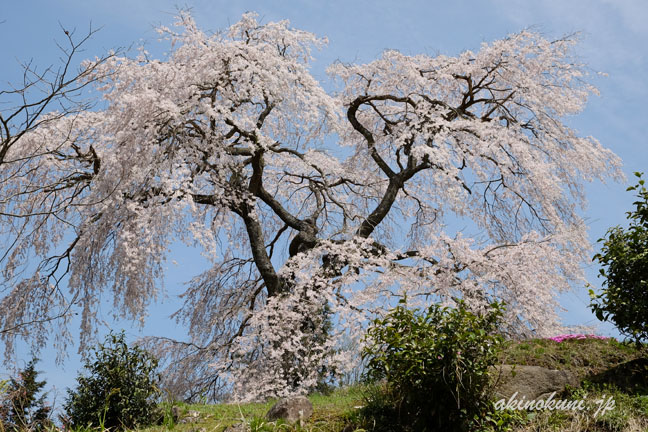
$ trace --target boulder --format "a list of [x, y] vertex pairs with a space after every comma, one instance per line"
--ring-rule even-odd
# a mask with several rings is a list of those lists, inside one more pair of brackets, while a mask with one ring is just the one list
[[292, 424], [297, 422], [300, 424], [309, 418], [313, 413], [313, 407], [311, 402], [304, 396], [280, 399], [268, 412], [266, 415], [267, 420], [274, 421], [280, 419]]
[[504, 399], [508, 399], [517, 392], [516, 400], [535, 400], [546, 399], [554, 392], [558, 395], [564, 391], [567, 385], [574, 387], [579, 386], [579, 381], [576, 375], [570, 371], [564, 370], [554, 370], [538, 366], [505, 365], [501, 365], [491, 369], [495, 384], [494, 395], [495, 400]]
[[611, 384], [618, 388], [624, 392], [634, 394], [640, 393], [648, 388], [648, 358], [641, 357], [617, 365], [597, 374], [592, 375], [588, 378], [595, 383]]

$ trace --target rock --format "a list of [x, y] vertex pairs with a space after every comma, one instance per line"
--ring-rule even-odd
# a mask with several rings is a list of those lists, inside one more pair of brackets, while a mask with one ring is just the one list
[[596, 383], [611, 384], [618, 388], [622, 391], [628, 393], [639, 393], [641, 389], [648, 388], [648, 358], [641, 357], [617, 365], [599, 373], [588, 377], [592, 382]]
[[563, 370], [554, 370], [538, 366], [502, 365], [491, 369], [494, 379], [495, 386], [494, 393], [494, 399], [498, 400], [503, 398], [508, 400], [511, 396], [517, 392], [516, 400], [535, 400], [546, 399], [555, 391], [557, 396], [564, 391], [567, 385], [574, 387], [578, 386], [579, 382], [575, 374], [569, 371]]
[[291, 424], [297, 422], [301, 425], [303, 421], [307, 420], [313, 413], [313, 407], [311, 402], [304, 396], [299, 396], [297, 397], [280, 399], [266, 414], [266, 418], [271, 421], [281, 419]]

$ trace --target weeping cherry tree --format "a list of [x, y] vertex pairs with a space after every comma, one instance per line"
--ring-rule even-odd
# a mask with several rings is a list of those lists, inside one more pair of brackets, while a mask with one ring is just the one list
[[200, 249], [210, 267], [188, 281], [174, 317], [189, 329], [186, 341], [152, 336], [146, 343], [167, 361], [166, 385], [186, 397], [225, 386], [242, 400], [306, 392], [313, 387], [325, 372], [352, 367], [366, 321], [385, 312], [404, 293], [411, 304], [452, 303], [460, 299], [477, 312], [496, 300], [507, 303], [505, 333], [511, 336], [547, 335], [560, 329], [556, 295], [583, 281], [582, 263], [591, 255], [585, 225], [578, 212], [584, 204], [583, 181], [620, 176], [620, 160], [591, 137], [583, 137], [564, 123], [566, 118], [581, 111], [595, 88], [587, 83], [587, 69], [573, 58], [573, 37], [551, 41], [524, 31], [453, 57], [404, 54], [389, 50], [368, 64], [334, 63], [328, 70], [334, 91], [326, 91], [310, 73], [311, 50], [327, 42], [284, 21], [261, 24], [251, 12], [225, 31], [207, 35], [183, 12], [174, 27], [158, 29], [174, 48], [162, 59], [153, 59], [144, 51], [136, 58], [112, 56], [85, 64], [89, 72], [80, 76], [80, 84], [91, 81], [103, 99], [96, 109], [42, 114], [45, 121], [20, 137], [20, 143], [9, 148], [0, 165], [0, 218], [2, 230], [0, 330], [9, 354], [19, 337], [41, 342], [54, 331], [63, 342], [71, 340], [72, 313], [79, 313], [81, 350], [94, 338], [102, 298], [112, 298], [116, 316], [137, 320], [145, 316], [150, 305], [163, 294], [161, 282], [170, 248], [177, 240]]

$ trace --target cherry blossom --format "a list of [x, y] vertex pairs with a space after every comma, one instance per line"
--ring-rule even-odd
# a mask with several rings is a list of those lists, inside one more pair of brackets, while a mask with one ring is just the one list
[[242, 400], [306, 393], [325, 371], [352, 369], [368, 320], [383, 313], [405, 293], [414, 306], [437, 302], [452, 304], [461, 297], [476, 312], [496, 300], [507, 302], [505, 334], [547, 336], [561, 330], [556, 295], [585, 282], [581, 264], [591, 255], [585, 224], [579, 213], [584, 204], [583, 182], [621, 176], [619, 159], [592, 137], [583, 137], [564, 122], [582, 110], [595, 88], [587, 83], [587, 69], [573, 58], [573, 37], [551, 41], [525, 31], [454, 56], [405, 55], [391, 50], [368, 64], [335, 63], [328, 69], [335, 91], [327, 91], [309, 72], [312, 52], [327, 41], [291, 27], [287, 21], [262, 23], [250, 12], [224, 32], [209, 34], [199, 29], [189, 14], [181, 14], [174, 27], [158, 29], [174, 46], [166, 58], [153, 59], [144, 51], [136, 58], [115, 55], [92, 65], [92, 73], [81, 78], [94, 81], [103, 100], [96, 109], [62, 115], [57, 113], [11, 148], [2, 164], [0, 211], [6, 248], [2, 260], [3, 291], [0, 300], [0, 328], [7, 329], [51, 315], [61, 318], [1, 334], [10, 352], [18, 335], [42, 344], [55, 329], [63, 345], [70, 335], [70, 313], [81, 313], [81, 350], [92, 339], [97, 325], [100, 299], [110, 296], [116, 316], [139, 320], [161, 295], [165, 261], [175, 240], [200, 249], [211, 267], [190, 279], [174, 318], [188, 327], [188, 340], [174, 341], [159, 335], [145, 342], [167, 360], [166, 385], [187, 398], [195, 391], [216, 392], [224, 386]]

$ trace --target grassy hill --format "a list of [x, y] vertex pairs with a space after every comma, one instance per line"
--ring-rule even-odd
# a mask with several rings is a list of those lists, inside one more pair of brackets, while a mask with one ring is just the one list
[[[492, 418], [490, 431], [530, 432], [535, 431], [605, 432], [648, 432], [648, 348], [618, 342], [612, 339], [606, 340], [589, 339], [581, 340], [569, 340], [559, 343], [549, 340], [538, 339], [519, 342], [506, 342], [499, 361], [504, 364], [533, 365], [557, 369], [568, 369], [577, 374], [583, 384], [581, 388], [568, 390], [562, 398], [587, 400], [587, 409], [581, 412], [550, 411], [532, 412], [499, 412]], [[359, 413], [368, 389], [362, 386], [336, 389], [331, 395], [314, 395], [308, 396], [314, 406], [314, 414], [306, 425], [299, 427], [267, 422], [263, 417], [272, 405], [272, 401], [266, 403], [201, 405], [177, 404], [181, 419], [175, 424], [168, 415], [165, 424], [145, 429], [146, 432], [159, 432], [169, 430], [180, 432], [220, 432], [233, 425], [245, 423], [250, 431], [350, 432], [354, 431], [371, 430], [371, 422], [361, 422]], [[615, 408], [602, 415], [593, 416], [598, 405], [594, 402], [600, 399], [609, 400], [610, 396], [615, 401]]]
[[146, 432], [166, 431], [170, 429], [179, 432], [199, 431], [203, 428], [207, 432], [219, 432], [229, 426], [241, 423], [247, 423], [252, 431], [290, 431], [297, 430], [302, 431], [337, 432], [341, 431], [350, 424], [355, 408], [362, 404], [362, 386], [356, 386], [347, 388], [337, 389], [329, 395], [310, 395], [309, 399], [313, 403], [314, 413], [308, 424], [301, 428], [295, 428], [285, 424], [267, 422], [263, 418], [274, 402], [260, 403], [206, 405], [196, 404], [179, 404], [182, 420], [175, 424], [166, 424], [145, 429]]

